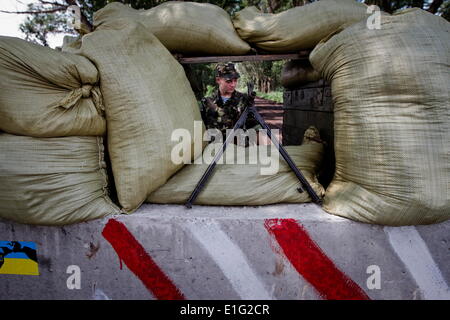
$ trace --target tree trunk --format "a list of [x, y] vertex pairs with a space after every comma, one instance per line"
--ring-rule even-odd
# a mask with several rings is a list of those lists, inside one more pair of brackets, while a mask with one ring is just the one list
[[435, 14], [438, 10], [442, 4], [443, 2], [443, 0], [434, 0], [431, 4], [427, 11], [429, 11], [431, 13]]
[[422, 0], [413, 0], [411, 4], [413, 8], [414, 7], [415, 7], [423, 9], [424, 3], [424, 1]]

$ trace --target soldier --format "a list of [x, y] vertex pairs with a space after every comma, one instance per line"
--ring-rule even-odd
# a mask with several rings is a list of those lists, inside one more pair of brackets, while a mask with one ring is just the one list
[[[238, 83], [239, 74], [236, 70], [234, 64], [230, 63], [225, 64], [218, 64], [216, 68], [216, 81], [218, 88], [216, 92], [211, 97], [203, 98], [202, 101], [204, 107], [203, 118], [207, 129], [215, 128], [221, 131], [224, 139], [226, 138], [226, 129], [232, 129], [247, 105], [249, 100], [248, 95], [235, 90]], [[262, 128], [250, 114], [245, 123], [244, 129], [249, 129], [251, 128], [256, 130]]]

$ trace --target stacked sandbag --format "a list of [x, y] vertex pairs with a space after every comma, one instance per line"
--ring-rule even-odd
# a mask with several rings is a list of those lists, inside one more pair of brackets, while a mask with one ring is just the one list
[[320, 75], [312, 66], [308, 60], [289, 60], [283, 67], [280, 81], [282, 86], [286, 88], [291, 89], [296, 88], [305, 84], [318, 81], [321, 79]]
[[0, 37], [0, 141], [0, 217], [22, 223], [50, 225], [62, 225], [91, 220], [120, 212], [119, 208], [112, 203], [108, 195], [108, 184], [105, 169], [103, 139], [106, 129], [106, 123], [102, 98], [98, 85], [99, 75], [95, 66], [87, 58], [54, 50], [15, 38]]
[[81, 41], [82, 37], [76, 37], [68, 36], [64, 36], [63, 41], [62, 48], [61, 46], [61, 51], [66, 52], [72, 53], [73, 52], [77, 52], [79, 49], [81, 45]]
[[323, 38], [332, 32], [338, 29], [341, 25], [357, 22], [368, 16], [367, 11], [367, 6], [354, 0], [322, 0], [304, 6], [296, 7], [287, 10], [276, 14], [263, 13], [254, 6], [247, 7], [241, 11], [237, 12], [233, 19], [234, 27], [241, 38], [257, 48], [270, 52], [293, 52], [301, 50], [311, 49]]
[[[269, 146], [251, 146], [247, 148], [230, 144], [216, 166], [213, 173], [193, 204], [210, 205], [263, 205], [279, 203], [300, 203], [311, 202], [311, 198], [305, 190], [301, 193], [296, 189], [301, 185], [298, 179], [274, 146], [272, 150], [260, 150]], [[187, 165], [177, 173], [165, 184], [154, 192], [147, 198], [147, 202], [154, 203], [169, 203], [182, 204], [186, 202], [209, 165], [209, 159], [221, 148], [223, 144], [210, 144], [205, 148], [203, 158], [197, 159], [193, 164]], [[318, 181], [316, 174], [320, 166], [323, 154], [323, 145], [316, 142], [310, 142], [297, 146], [286, 146], [285, 148], [293, 161], [319, 197], [323, 196], [324, 190]], [[258, 156], [267, 152], [268, 158]], [[251, 161], [251, 155], [255, 157], [255, 161]]]
[[238, 36], [227, 12], [218, 6], [206, 3], [186, 2], [169, 1], [147, 10], [137, 10], [117, 2], [110, 3], [94, 14], [94, 27], [114, 24], [116, 19], [119, 18], [142, 23], [144, 30], [155, 35], [168, 50], [175, 53], [222, 55], [236, 55], [245, 54], [250, 51], [250, 46]]
[[125, 212], [130, 213], [137, 209], [149, 194], [166, 182], [169, 177], [182, 167], [184, 163], [176, 163], [170, 160], [172, 149], [178, 142], [171, 139], [175, 129], [186, 130], [192, 139], [192, 160], [202, 152], [201, 140], [198, 152], [194, 145], [194, 120], [203, 126], [197, 101], [182, 67], [156, 37], [151, 34], [142, 24], [131, 22], [127, 19], [119, 19], [109, 26], [102, 25], [93, 32], [84, 36], [79, 53], [93, 61], [98, 68], [101, 79], [101, 89], [105, 103], [105, 111], [107, 122], [107, 139], [113, 174], [119, 202]]
[[418, 9], [411, 9], [395, 15], [382, 17], [380, 29], [369, 30], [363, 21], [323, 40], [310, 55], [311, 64], [331, 83], [334, 105], [334, 125], [336, 164], [335, 177], [326, 191], [324, 209], [333, 214], [364, 222], [394, 226], [437, 223], [450, 218], [450, 107], [450, 24], [442, 18]]
[[121, 211], [111, 201], [108, 195], [108, 183], [105, 169], [103, 141], [101, 137], [82, 137], [38, 138], [0, 133], [0, 217], [20, 223], [44, 225], [66, 225], [104, 217], [111, 214], [117, 214]]
[[0, 130], [13, 134], [41, 137], [76, 136], [100, 136], [104, 134], [106, 129], [106, 123], [103, 114], [103, 103], [98, 85], [99, 77], [97, 69], [88, 59], [72, 54], [61, 52], [16, 38], [0, 36]]

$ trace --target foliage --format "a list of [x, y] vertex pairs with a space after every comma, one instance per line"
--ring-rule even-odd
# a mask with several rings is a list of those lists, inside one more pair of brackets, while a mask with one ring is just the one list
[[214, 88], [215, 84], [215, 78], [214, 69], [215, 65], [209, 64], [195, 64], [191, 65], [183, 65], [186, 74], [193, 90], [196, 96], [197, 100], [200, 100], [206, 93], [211, 92], [211, 87]]
[[204, 96], [209, 97], [207, 96], [212, 96], [217, 89], [216, 86], [212, 85], [207, 85], [207, 88], [205, 92]]
[[446, 1], [439, 9], [438, 13], [445, 19], [448, 21], [450, 21], [450, 1]]
[[283, 103], [283, 91], [270, 91], [272, 92], [265, 93], [261, 92], [257, 92], [257, 96], [261, 98], [277, 102], [278, 103]]
[[[67, 21], [67, 16], [62, 12], [55, 12], [51, 14], [45, 13], [41, 13], [34, 15], [27, 16], [24, 22], [19, 27], [20, 31], [25, 34], [25, 39], [28, 41], [43, 45], [48, 46], [47, 38], [49, 34], [64, 33], [70, 33], [75, 34], [72, 28], [69, 27]], [[33, 3], [28, 5], [28, 10], [33, 11], [37, 11], [41, 8], [40, 4]]]
[[255, 89], [265, 93], [282, 88], [280, 82], [281, 71], [285, 62], [287, 62], [283, 60], [278, 61], [270, 61], [248, 62], [243, 62], [236, 65], [241, 74], [240, 86], [239, 89], [241, 90], [246, 89], [246, 83], [251, 81], [255, 83]]

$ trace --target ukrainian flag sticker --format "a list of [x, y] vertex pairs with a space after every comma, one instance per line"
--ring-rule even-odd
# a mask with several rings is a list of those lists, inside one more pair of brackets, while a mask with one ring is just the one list
[[34, 242], [16, 241], [0, 241], [0, 274], [7, 274], [30, 275], [39, 275], [37, 258], [36, 249], [36, 245]]

